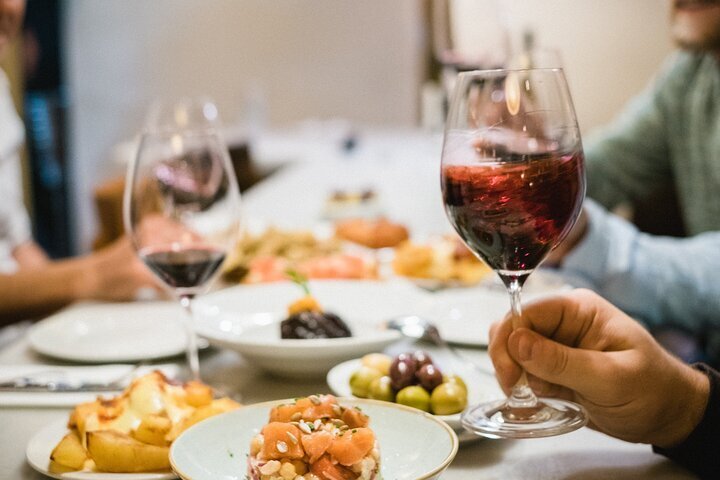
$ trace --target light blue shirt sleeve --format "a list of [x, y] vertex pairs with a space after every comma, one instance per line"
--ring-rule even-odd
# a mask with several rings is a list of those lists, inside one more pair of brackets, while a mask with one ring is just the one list
[[610, 213], [589, 198], [584, 204], [589, 218], [589, 227], [585, 237], [564, 260], [560, 271], [570, 279], [576, 279], [593, 289], [629, 314], [643, 320], [649, 325], [678, 325], [697, 332], [708, 326], [720, 326], [720, 283], [717, 278], [720, 273], [720, 232], [710, 232], [687, 238], [660, 237], [642, 233], [635, 226], [619, 217]]

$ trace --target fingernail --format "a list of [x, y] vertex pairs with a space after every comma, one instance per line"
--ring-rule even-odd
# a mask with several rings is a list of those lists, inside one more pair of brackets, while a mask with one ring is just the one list
[[533, 339], [528, 334], [518, 333], [519, 337], [518, 344], [518, 361], [527, 361], [531, 360], [532, 354], [533, 343]]

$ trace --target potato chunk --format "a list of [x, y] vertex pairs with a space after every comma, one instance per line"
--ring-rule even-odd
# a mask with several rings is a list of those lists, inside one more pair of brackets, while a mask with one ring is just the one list
[[198, 381], [189, 381], [184, 386], [185, 393], [186, 395], [185, 400], [188, 405], [195, 407], [201, 407], [210, 404], [213, 399], [213, 392], [212, 388]]
[[98, 471], [124, 473], [131, 473], [169, 470], [169, 448], [143, 443], [125, 434], [110, 430], [89, 432], [87, 436], [88, 450], [94, 461]]
[[213, 416], [233, 410], [240, 407], [240, 404], [227, 397], [213, 400], [210, 404], [197, 408], [187, 417], [173, 426], [165, 438], [172, 443], [181, 433], [197, 423]]
[[169, 442], [165, 438], [172, 426], [172, 423], [170, 419], [164, 416], [158, 415], [148, 415], [143, 418], [139, 426], [130, 433], [132, 437], [142, 442], [153, 445], [160, 446], [167, 446]]
[[63, 466], [68, 467], [74, 470], [81, 470], [85, 462], [88, 458], [88, 453], [81, 443], [76, 431], [72, 431], [67, 433], [53, 450], [50, 456], [51, 460]]

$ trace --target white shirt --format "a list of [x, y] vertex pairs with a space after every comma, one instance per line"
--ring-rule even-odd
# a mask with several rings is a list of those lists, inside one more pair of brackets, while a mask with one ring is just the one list
[[31, 239], [30, 221], [23, 202], [22, 180], [20, 166], [19, 149], [24, 140], [24, 127], [14, 107], [7, 78], [0, 69], [0, 273], [12, 273], [17, 269], [17, 265], [12, 255], [14, 249], [21, 244]]

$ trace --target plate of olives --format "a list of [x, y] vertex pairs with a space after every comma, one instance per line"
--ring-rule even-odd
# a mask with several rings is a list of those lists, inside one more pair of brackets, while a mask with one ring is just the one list
[[374, 353], [338, 364], [327, 374], [327, 383], [335, 395], [346, 397], [368, 398], [392, 402], [410, 406], [434, 414], [456, 430], [461, 430], [460, 415], [467, 405], [479, 402], [484, 396], [482, 391], [474, 384], [467, 385], [460, 375], [444, 370], [436, 364], [427, 352], [418, 351], [402, 353], [394, 357], [380, 353]]

